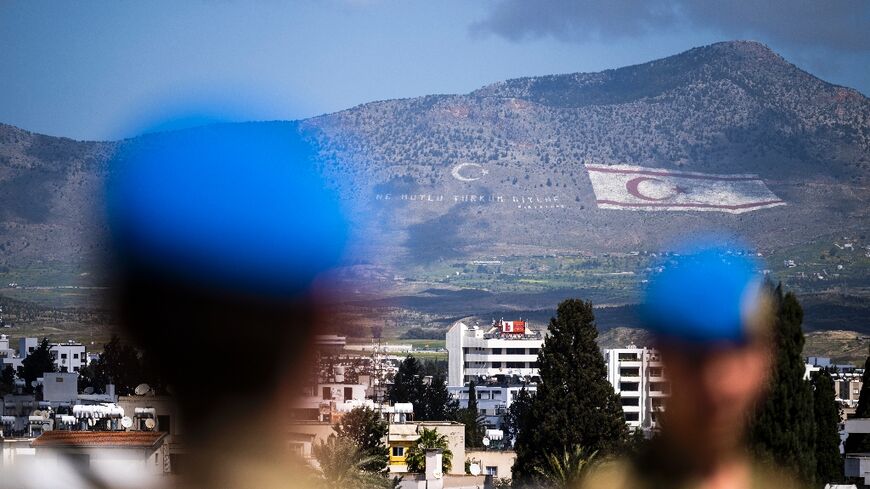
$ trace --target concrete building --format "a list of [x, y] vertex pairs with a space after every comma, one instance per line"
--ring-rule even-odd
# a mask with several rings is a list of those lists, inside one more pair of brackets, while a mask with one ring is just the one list
[[25, 358], [36, 349], [39, 345], [39, 341], [34, 337], [28, 337], [24, 338], [19, 338], [19, 346], [18, 353], [21, 358]]
[[109, 486], [116, 486], [110, 481], [119, 482], [118, 486], [127, 487], [123, 483], [132, 480], [144, 481], [148, 477], [160, 476], [164, 474], [163, 459], [163, 444], [166, 434], [158, 432], [94, 431], [61, 431], [56, 430], [45, 432], [30, 444], [35, 450], [35, 462], [46, 469], [56, 471], [65, 464], [73, 465], [74, 471], [81, 475], [89, 473]]
[[0, 371], [6, 368], [7, 365], [12, 367], [16, 372], [19, 366], [20, 368], [22, 359], [17, 355], [15, 350], [10, 347], [10, 341], [7, 335], [3, 334], [0, 334]]
[[460, 320], [448, 330], [446, 337], [446, 345], [449, 357], [448, 364], [448, 386], [460, 387], [466, 385], [472, 380], [479, 384], [496, 383], [503, 385], [535, 384], [539, 381], [537, 357], [545, 337], [541, 332], [528, 327], [526, 321], [508, 321], [500, 320], [485, 328], [475, 325], [468, 325]]
[[658, 352], [652, 349], [629, 346], [628, 348], [608, 349], [603, 352], [607, 368], [607, 378], [616, 392], [620, 394], [627, 425], [631, 428], [648, 430], [657, 428], [657, 412], [664, 410], [665, 401], [670, 393], [670, 385], [666, 380]]
[[161, 464], [165, 473], [178, 473], [183, 465], [185, 451], [183, 442], [184, 432], [183, 422], [176, 402], [171, 396], [147, 394], [141, 395], [119, 396], [117, 404], [132, 421], [132, 425], [127, 432], [159, 432], [165, 435], [163, 439], [163, 449], [160, 455], [162, 457]]
[[[526, 386], [520, 385], [476, 385], [475, 389], [477, 396], [478, 410], [480, 415], [484, 417], [484, 422], [488, 428], [501, 428], [501, 417], [516, 399], [520, 391], [525, 387], [530, 394], [536, 392], [536, 385], [530, 385]], [[447, 386], [450, 397], [459, 401], [459, 406], [464, 408], [468, 406], [469, 392], [469, 385], [464, 386]]]
[[496, 478], [511, 478], [513, 465], [516, 459], [516, 452], [509, 450], [469, 450], [466, 454], [466, 458], [473, 464], [477, 464], [480, 469], [480, 474]]
[[50, 345], [50, 352], [56, 367], [59, 372], [77, 372], [83, 367], [87, 365], [86, 347], [82, 344], [71, 340], [63, 343], [55, 344]]
[[465, 447], [465, 426], [460, 423], [445, 421], [426, 421], [422, 422], [400, 423], [389, 423], [387, 438], [387, 445], [389, 452], [389, 472], [394, 473], [407, 473], [407, 458], [408, 450], [420, 436], [423, 429], [434, 430], [448, 439], [448, 447], [453, 454], [451, 470], [448, 474], [461, 475], [465, 473], [464, 463], [466, 458]]
[[52, 403], [66, 403], [70, 404], [75, 403], [78, 399], [78, 380], [79, 374], [74, 372], [48, 372], [43, 375], [43, 400]]

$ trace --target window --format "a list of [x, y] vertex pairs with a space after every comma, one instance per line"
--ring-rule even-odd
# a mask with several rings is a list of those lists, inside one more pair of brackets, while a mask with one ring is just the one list
[[392, 456], [395, 457], [403, 457], [404, 455], [404, 447], [400, 446], [396, 446], [392, 447]]
[[65, 353], [63, 353], [60, 355], [61, 359], [65, 359], [67, 358], [67, 354]]
[[332, 399], [331, 388], [327, 387], [323, 387], [322, 390], [322, 399], [324, 400], [328, 400]]
[[536, 369], [538, 368], [538, 362], [530, 362], [529, 364], [529, 368]]
[[640, 372], [638, 367], [630, 367], [626, 368], [621, 368], [620, 370], [620, 374], [621, 376], [625, 376], [636, 377], [640, 375]]
[[492, 362], [492, 368], [502, 368], [502, 362]]
[[639, 413], [637, 412], [626, 412], [624, 413], [626, 421], [639, 421]]
[[169, 415], [157, 415], [157, 426], [158, 430], [171, 434], [171, 421]]
[[344, 387], [344, 400], [349, 400], [353, 399], [353, 391], [352, 387]]
[[525, 354], [525, 349], [523, 348], [507, 348], [507, 354]]
[[56, 382], [61, 383], [63, 382], [63, 378], [61, 377], [56, 377], [55, 380]]
[[669, 391], [669, 385], [665, 382], [655, 382], [650, 384], [650, 390], [653, 391], [657, 392], [668, 393]]
[[618, 354], [618, 358], [619, 360], [628, 361], [638, 361], [639, 359], [637, 354], [635, 353], [620, 353]]
[[496, 466], [486, 466], [485, 469], [485, 474], [490, 476], [497, 477], [498, 475], [498, 467]]
[[639, 389], [639, 383], [635, 382], [621, 382], [620, 385], [620, 390], [623, 391], [638, 391]]
[[529, 350], [529, 354], [533, 354], [536, 355], [539, 353], [539, 349], [537, 348], [530, 348]]
[[492, 354], [502, 354], [502, 348], [493, 348], [492, 350]]
[[73, 356], [74, 359], [78, 359], [79, 358], [79, 354], [78, 353], [74, 353]]
[[622, 398], [621, 399], [621, 405], [624, 406], [639, 406], [639, 398], [637, 397], [624, 397]]
[[652, 377], [660, 377], [663, 375], [663, 371], [661, 367], [650, 367], [649, 370], [649, 375]]
[[525, 362], [507, 362], [507, 367], [510, 368], [525, 368]]

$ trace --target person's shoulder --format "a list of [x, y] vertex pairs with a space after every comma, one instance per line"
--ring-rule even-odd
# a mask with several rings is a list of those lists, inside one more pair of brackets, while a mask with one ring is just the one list
[[578, 489], [635, 489], [637, 486], [633, 484], [631, 474], [633, 471], [631, 465], [623, 460], [612, 459], [598, 463], [591, 467], [579, 486]]

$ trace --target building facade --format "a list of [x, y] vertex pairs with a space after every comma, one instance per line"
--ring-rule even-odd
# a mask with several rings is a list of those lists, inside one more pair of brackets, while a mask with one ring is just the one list
[[86, 347], [80, 343], [72, 341], [50, 345], [50, 352], [56, 367], [59, 372], [77, 372], [83, 367], [87, 365]]
[[607, 379], [612, 385], [616, 393], [620, 394], [623, 411], [629, 428], [648, 430], [654, 429], [658, 426], [657, 414], [664, 410], [666, 398], [670, 395], [670, 385], [666, 380], [659, 353], [653, 349], [630, 346], [628, 348], [608, 349], [603, 351], [607, 369]]
[[446, 345], [449, 357], [448, 364], [448, 386], [460, 387], [466, 385], [473, 380], [478, 384], [496, 383], [502, 385], [512, 385], [533, 384], [539, 382], [539, 371], [537, 363], [538, 353], [544, 341], [544, 335], [539, 331], [528, 328], [526, 321], [508, 321], [500, 320], [485, 328], [477, 325], [469, 325], [461, 321], [454, 324], [448, 331], [446, 337]]

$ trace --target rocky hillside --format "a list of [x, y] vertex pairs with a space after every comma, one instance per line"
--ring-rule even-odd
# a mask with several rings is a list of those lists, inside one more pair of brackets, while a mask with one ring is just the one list
[[[430, 264], [446, 258], [564, 251], [651, 250], [665, 246], [675, 237], [714, 229], [747, 239], [764, 250], [808, 242], [820, 236], [859, 234], [869, 228], [867, 199], [870, 195], [870, 101], [857, 91], [824, 82], [795, 67], [760, 43], [728, 42], [694, 49], [662, 60], [598, 73], [543, 76], [499, 82], [464, 95], [441, 95], [371, 103], [300, 122], [302, 127], [322, 144], [326, 175], [347, 201], [362, 244], [354, 252], [366, 260], [402, 267]], [[28, 133], [9, 126], [0, 126], [0, 260], [8, 265], [37, 260], [77, 261], [98, 250], [99, 221], [95, 219], [107, 159], [122, 143], [78, 142]], [[660, 169], [729, 174], [755, 173], [787, 205], [735, 215], [721, 212], [651, 212], [599, 209], [584, 164], [626, 164]]]

